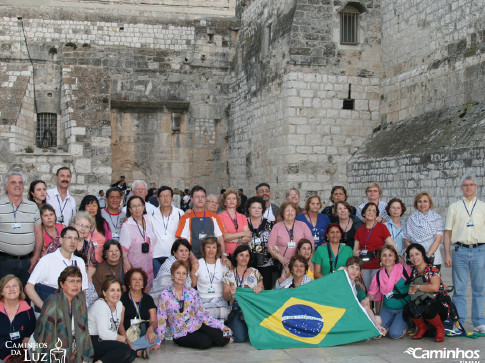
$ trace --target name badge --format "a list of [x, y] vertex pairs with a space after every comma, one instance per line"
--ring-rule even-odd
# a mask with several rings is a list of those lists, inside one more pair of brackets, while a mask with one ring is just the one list
[[393, 293], [392, 292], [388, 292], [390, 293], [385, 294], [386, 299], [389, 299], [393, 297]]
[[130, 320], [131, 324], [131, 326], [137, 325], [140, 324], [140, 319], [136, 318]]
[[199, 234], [199, 240], [201, 240], [202, 241], [207, 235], [208, 234], [200, 233]]
[[313, 238], [315, 243], [317, 243], [321, 240], [320, 239], [318, 235], [314, 235]]
[[62, 216], [58, 217], [57, 221], [59, 224], [63, 224], [64, 220], [64, 217], [61, 215]]
[[474, 227], [474, 222], [471, 221], [466, 223], [466, 227]]
[[296, 243], [294, 241], [290, 241], [289, 243], [288, 241], [287, 247], [290, 248], [294, 248], [296, 247]]
[[119, 235], [117, 233], [113, 233], [115, 234], [112, 234], [112, 238], [115, 239], [119, 239]]
[[18, 332], [13, 332], [9, 333], [10, 337], [11, 341], [12, 340], [20, 339], [20, 332], [16, 331]]
[[20, 229], [21, 227], [21, 223], [13, 223], [12, 225], [12, 229]]
[[254, 238], [254, 244], [261, 244], [261, 238]]
[[98, 247], [98, 243], [97, 242], [93, 242], [93, 246], [96, 247]]
[[208, 288], [208, 293], [212, 293], [210, 294], [215, 293], [215, 289], [213, 287], [209, 287], [211, 288]]
[[362, 255], [366, 255], [368, 252], [368, 250], [362, 250], [361, 253]]

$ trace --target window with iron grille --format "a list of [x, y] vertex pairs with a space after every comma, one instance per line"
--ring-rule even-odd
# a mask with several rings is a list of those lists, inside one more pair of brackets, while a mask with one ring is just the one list
[[356, 9], [347, 5], [344, 10], [340, 14], [340, 40], [341, 44], [358, 44], [358, 26], [359, 16], [360, 12]]
[[37, 113], [37, 146], [43, 148], [49, 147], [53, 147], [57, 146], [57, 114], [53, 113]]

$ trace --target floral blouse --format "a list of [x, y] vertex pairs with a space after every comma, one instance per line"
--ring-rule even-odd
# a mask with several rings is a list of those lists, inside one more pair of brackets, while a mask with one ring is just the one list
[[261, 280], [262, 282], [262, 276], [257, 269], [252, 268], [249, 276], [244, 278], [241, 282], [238, 277], [237, 278], [235, 274], [235, 270], [229, 270], [225, 275], [222, 282], [230, 286], [234, 286], [246, 288], [250, 288], [252, 289], [256, 287]]
[[[422, 275], [425, 281], [429, 283], [430, 282], [432, 277], [437, 275], [440, 279], [440, 285], [439, 290], [438, 292], [443, 295], [448, 296], [448, 295], [441, 279], [441, 275], [439, 269], [435, 266], [429, 264], [423, 271]], [[415, 267], [412, 272], [411, 279], [413, 280], [416, 278], [420, 275], [417, 269]], [[449, 314], [450, 310], [450, 306], [446, 303], [442, 301], [443, 305], [447, 308]]]
[[162, 291], [160, 305], [157, 310], [158, 327], [157, 332], [161, 341], [165, 337], [167, 322], [175, 339], [183, 337], [199, 329], [204, 324], [214, 328], [220, 329], [224, 329], [224, 324], [220, 321], [210, 316], [208, 311], [202, 305], [198, 294], [195, 289], [183, 287], [182, 300], [178, 299], [172, 285]]

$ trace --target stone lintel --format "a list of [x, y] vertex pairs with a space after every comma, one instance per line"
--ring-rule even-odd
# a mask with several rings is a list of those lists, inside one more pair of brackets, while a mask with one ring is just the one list
[[111, 100], [111, 109], [115, 109], [123, 112], [157, 112], [162, 110], [165, 108], [172, 112], [183, 112], [187, 111], [189, 106], [190, 102], [186, 101], [173, 100], [151, 101], [131, 101], [115, 100]]

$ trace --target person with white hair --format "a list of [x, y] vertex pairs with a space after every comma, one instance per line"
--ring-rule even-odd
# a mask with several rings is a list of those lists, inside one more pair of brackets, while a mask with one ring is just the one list
[[[135, 180], [132, 184], [132, 191], [129, 197], [136, 196], [140, 196], [145, 202], [145, 197], [147, 196], [148, 192], [147, 184], [145, 181], [141, 180]], [[157, 209], [158, 208], [149, 203], [145, 204], [146, 211], [149, 215]], [[126, 214], [127, 210], [127, 206], [123, 207], [122, 212]]]
[[43, 233], [40, 214], [37, 203], [22, 198], [26, 179], [22, 173], [15, 171], [10, 171], [5, 176], [3, 182], [4, 188], [7, 194], [6, 197], [0, 200], [0, 279], [8, 274], [13, 274], [20, 278], [21, 282], [25, 286], [32, 270], [38, 262], [41, 255], [43, 244]]
[[461, 187], [463, 197], [449, 206], [444, 231], [445, 264], [448, 268], [452, 267], [452, 275], [454, 287], [453, 301], [458, 311], [460, 323], [464, 324], [467, 316], [467, 308], [466, 295], [469, 276], [471, 280], [472, 296], [472, 321], [475, 332], [485, 333], [485, 317], [483, 311], [485, 300], [485, 220], [485, 202], [478, 200], [476, 195], [477, 187], [475, 179], [472, 175], [466, 175], [462, 178]]

